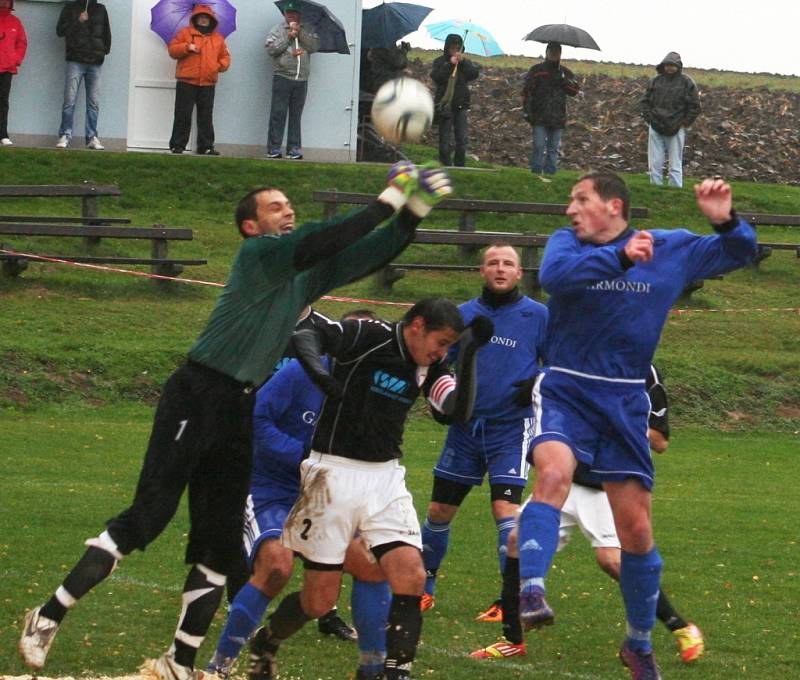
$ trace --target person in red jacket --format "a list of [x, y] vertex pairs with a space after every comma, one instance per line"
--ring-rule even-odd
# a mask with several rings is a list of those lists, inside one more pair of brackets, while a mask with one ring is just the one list
[[194, 107], [197, 106], [197, 121], [198, 129], [196, 153], [203, 155], [220, 155], [214, 147], [213, 108], [216, 82], [220, 73], [226, 71], [230, 64], [230, 56], [223, 35], [215, 30], [218, 22], [211, 8], [207, 5], [199, 4], [194, 7], [189, 26], [180, 30], [170, 42], [168, 47], [169, 55], [177, 60], [176, 73], [177, 80], [173, 129], [169, 145], [172, 153], [180, 154], [186, 149], [191, 129], [191, 118]]
[[20, 20], [11, 14], [14, 4], [13, 0], [0, 0], [0, 145], [9, 146], [13, 144], [7, 129], [11, 80], [25, 56], [27, 48], [27, 38], [25, 30]]

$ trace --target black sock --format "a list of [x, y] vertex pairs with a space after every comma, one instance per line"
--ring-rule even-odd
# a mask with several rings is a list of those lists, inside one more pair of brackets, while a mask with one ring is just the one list
[[671, 632], [687, 626], [688, 624], [674, 608], [662, 588], [660, 589], [657, 603], [656, 616]]
[[520, 587], [519, 558], [507, 557], [503, 576], [502, 599], [503, 619], [502, 628], [504, 637], [512, 644], [522, 644], [524, 639], [519, 614], [519, 593]]
[[269, 618], [269, 625], [272, 635], [280, 641], [283, 641], [298, 631], [311, 619], [301, 607], [300, 592], [293, 592], [284, 598], [280, 603], [275, 611]]
[[405, 673], [410, 670], [410, 666], [414, 659], [422, 627], [422, 616], [420, 608], [421, 596], [395, 594], [392, 598], [388, 618], [386, 636], [386, 646], [387, 654], [385, 664], [387, 679], [398, 672]]
[[219, 606], [225, 586], [225, 576], [201, 565], [194, 565], [187, 576], [183, 591], [183, 615], [178, 624], [174, 641], [174, 658], [177, 663], [193, 669], [197, 652]]
[[[107, 577], [113, 569], [117, 560], [112, 554], [102, 549], [91, 545], [63, 581], [62, 586], [41, 609], [41, 615], [59, 623], [63, 620], [70, 606]], [[69, 603], [63, 601], [72, 598]]]

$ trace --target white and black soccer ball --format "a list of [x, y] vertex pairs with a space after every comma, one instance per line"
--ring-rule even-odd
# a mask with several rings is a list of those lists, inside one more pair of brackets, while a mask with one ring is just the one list
[[384, 139], [391, 143], [416, 142], [430, 128], [433, 119], [434, 105], [429, 91], [420, 81], [405, 77], [389, 81], [380, 87], [374, 97], [371, 116], [374, 126]]

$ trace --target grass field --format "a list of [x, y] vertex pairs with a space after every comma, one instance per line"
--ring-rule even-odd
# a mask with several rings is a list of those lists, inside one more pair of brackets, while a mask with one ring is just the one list
[[[690, 677], [694, 680], [793, 678], [800, 664], [798, 549], [796, 525], [800, 502], [790, 481], [800, 475], [796, 435], [759, 432], [726, 435], [689, 429], [676, 431], [670, 451], [657, 459], [659, 477], [654, 510], [656, 531], [666, 562], [663, 585], [680, 611], [703, 628], [708, 638], [708, 655], [692, 668], [681, 666], [668, 633], [660, 624], [655, 633], [655, 646], [665, 677]], [[23, 611], [45, 599], [82, 551], [82, 541], [98, 533], [103, 522], [124, 506], [130, 496], [150, 426], [150, 410], [137, 407], [108, 407], [88, 415], [79, 409], [44, 408], [36, 414], [3, 418], [4, 442], [0, 488], [4, 520], [0, 551], [0, 674], [24, 674], [15, 650]], [[451, 551], [441, 570], [437, 607], [427, 614], [415, 677], [466, 680], [483, 677], [502, 664], [502, 678], [625, 678], [614, 655], [625, 625], [617, 586], [595, 566], [589, 545], [579, 534], [557, 558], [548, 583], [558, 622], [554, 627], [528, 635], [529, 655], [509, 662], [475, 662], [464, 655], [496, 639], [500, 626], [473, 621], [475, 614], [495, 598], [499, 585], [494, 554], [495, 530], [489, 514], [485, 488], [470, 495], [454, 525]], [[185, 568], [181, 561], [187, 523], [183, 507], [174, 523], [146, 552], [128, 557], [113, 575], [74, 609], [57, 638], [46, 667], [48, 676], [132, 674], [143, 658], [160, 654], [168, 643], [175, 626]], [[284, 676], [309, 680], [345, 677], [356, 665], [355, 646], [321, 638], [311, 625], [282, 649]], [[445, 430], [419, 414], [410, 423], [406, 447], [409, 486], [422, 513], [430, 491], [430, 472]], [[222, 620], [221, 612], [198, 658], [207, 659]], [[346, 612], [349, 586], [340, 602]]]
[[[797, 311], [798, 260], [784, 251], [755, 268], [734, 273], [694, 294], [668, 322], [658, 356], [673, 397], [673, 446], [658, 462], [659, 478], [655, 496], [655, 529], [666, 564], [664, 584], [677, 607], [706, 631], [710, 651], [696, 667], [682, 668], [666, 630], [658, 628], [654, 642], [666, 678], [800, 678], [800, 606], [797, 480], [800, 466], [800, 315]], [[218, 290], [183, 284], [166, 293], [145, 280], [49, 265], [33, 265], [17, 280], [0, 280], [0, 593], [0, 675], [25, 673], [15, 651], [22, 614], [50, 594], [91, 536], [130, 499], [149, 430], [153, 404], [163, 380], [180, 361], [206, 320]], [[137, 226], [158, 222], [195, 229], [195, 240], [174, 249], [184, 257], [208, 257], [209, 264], [186, 273], [207, 281], [223, 281], [238, 243], [230, 215], [234, 200], [252, 185], [286, 186], [302, 220], [321, 215], [310, 199], [311, 190], [376, 191], [386, 167], [274, 163], [250, 159], [222, 159], [10, 149], [0, 154], [0, 172], [20, 183], [118, 182], [123, 198], [101, 202], [102, 214], [132, 217]], [[142, 659], [162, 653], [174, 630], [185, 568], [181, 561], [187, 527], [184, 511], [147, 552], [127, 558], [111, 578], [78, 605], [59, 634], [46, 669], [48, 675], [132, 674]], [[627, 677], [614, 656], [625, 625], [617, 587], [598, 569], [583, 538], [577, 537], [557, 559], [549, 583], [558, 625], [529, 637], [529, 656], [503, 665], [502, 676], [586, 679]], [[472, 620], [498, 594], [493, 524], [488, 512], [488, 494], [484, 488], [469, 497], [455, 525], [451, 552], [443, 568], [437, 607], [427, 614], [416, 677], [470, 680], [498, 671], [463, 657], [498, 636], [498, 627]], [[577, 173], [562, 172], [547, 186], [518, 169], [484, 168], [453, 171], [458, 196], [564, 203]], [[310, 626], [284, 649], [286, 676], [309, 680], [345, 677], [355, 667], [355, 648], [318, 637]], [[367, 280], [336, 293], [404, 303], [435, 292], [460, 301], [477, 294], [476, 277], [413, 273], [386, 295]], [[707, 232], [693, 204], [692, 189], [659, 190], [642, 175], [628, 177], [636, 204], [651, 208], [651, 217], [637, 226], [681, 225]], [[417, 413], [410, 423], [405, 450], [411, 487], [422, 515], [430, 492], [430, 471], [445, 431]], [[733, 186], [739, 209], [800, 214], [800, 188], [737, 183]], [[479, 229], [549, 232], [563, 224], [563, 218], [511, 219], [479, 222]], [[4, 213], [75, 214], [75, 202], [3, 202]], [[410, 261], [455, 259], [453, 252], [415, 246], [402, 256]], [[788, 229], [761, 229], [761, 239], [800, 242], [800, 234]], [[132, 254], [129, 247], [104, 240], [97, 252]], [[325, 302], [320, 308], [334, 315], [353, 305]], [[433, 227], [454, 228], [453, 218], [434, 217]], [[395, 319], [403, 308], [378, 306], [381, 314]], [[430, 149], [412, 149], [414, 159], [425, 160]], [[213, 639], [200, 652], [204, 661]]]

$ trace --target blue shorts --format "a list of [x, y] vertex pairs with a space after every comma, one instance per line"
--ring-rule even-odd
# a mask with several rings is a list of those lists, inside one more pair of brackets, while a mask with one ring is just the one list
[[654, 469], [647, 434], [650, 402], [645, 389], [645, 381], [613, 381], [605, 378], [567, 373], [564, 369], [546, 368], [540, 375], [534, 389], [534, 404], [537, 425], [533, 445], [552, 440], [561, 441], [568, 445], [577, 459], [587, 464], [593, 474], [603, 481], [620, 481], [627, 478], [636, 478], [649, 491], [654, 484]]
[[243, 543], [250, 568], [252, 569], [254, 559], [262, 542], [269, 539], [279, 539], [282, 535], [284, 523], [296, 499], [296, 496], [284, 496], [280, 497], [256, 498], [251, 493], [246, 500]]
[[480, 486], [488, 471], [490, 484], [505, 484], [524, 487], [527, 481], [529, 465], [527, 459], [533, 433], [533, 420], [529, 418], [507, 421], [496, 421], [476, 418], [464, 425], [451, 425], [444, 446], [433, 472], [433, 476], [472, 486]]

